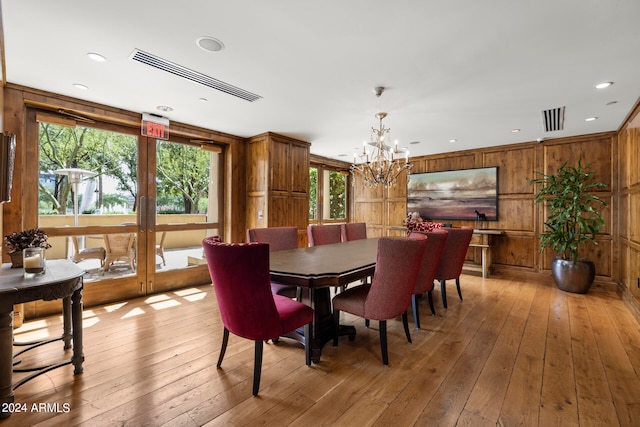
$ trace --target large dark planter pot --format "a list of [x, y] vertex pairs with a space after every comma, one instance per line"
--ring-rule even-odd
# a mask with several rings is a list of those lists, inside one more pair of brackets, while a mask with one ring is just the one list
[[585, 259], [581, 259], [576, 262], [559, 258], [555, 258], [551, 267], [552, 275], [558, 288], [564, 291], [583, 294], [588, 292], [595, 279], [595, 265], [592, 261]]

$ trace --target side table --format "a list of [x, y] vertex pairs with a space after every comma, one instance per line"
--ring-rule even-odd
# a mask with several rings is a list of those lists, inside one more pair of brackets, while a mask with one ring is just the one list
[[[0, 403], [3, 409], [10, 403], [14, 402], [14, 389], [32, 378], [56, 368], [70, 364], [74, 364], [74, 374], [82, 373], [84, 359], [82, 337], [82, 295], [84, 270], [69, 260], [48, 260], [45, 273], [31, 277], [25, 277], [23, 268], [11, 268], [9, 264], [3, 264], [0, 270]], [[64, 349], [74, 348], [70, 359], [51, 365], [25, 370], [34, 372], [13, 385], [13, 305], [39, 300], [52, 301], [50, 300], [63, 299], [63, 333], [61, 337], [40, 342], [24, 343], [28, 348], [18, 354], [45, 343], [60, 340], [64, 341]], [[2, 411], [0, 418], [7, 418], [11, 413]]]

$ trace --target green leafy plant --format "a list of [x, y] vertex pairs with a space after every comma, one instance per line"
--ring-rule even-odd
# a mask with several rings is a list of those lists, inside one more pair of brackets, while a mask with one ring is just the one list
[[594, 181], [595, 171], [590, 170], [591, 164], [583, 166], [579, 160], [577, 166], [568, 166], [566, 162], [561, 166], [555, 175], [547, 175], [536, 171], [537, 178], [530, 181], [530, 184], [540, 186], [535, 198], [535, 203], [545, 203], [549, 211], [544, 231], [539, 237], [540, 243], [540, 252], [544, 251], [547, 247], [551, 247], [560, 258], [577, 262], [578, 249], [581, 244], [588, 242], [596, 244], [595, 235], [604, 227], [604, 221], [598, 207], [606, 206], [606, 202], [593, 195], [591, 191], [607, 187], [604, 183]]
[[48, 241], [48, 236], [43, 230], [35, 228], [34, 229], [30, 229], [19, 232], [14, 232], [4, 237], [5, 244], [9, 250], [9, 252], [14, 252], [21, 251], [26, 248], [33, 247], [40, 247], [46, 249], [52, 248]]

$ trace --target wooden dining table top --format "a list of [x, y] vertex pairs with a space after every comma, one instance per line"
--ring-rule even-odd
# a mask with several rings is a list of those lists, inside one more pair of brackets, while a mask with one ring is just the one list
[[378, 243], [378, 237], [325, 245], [272, 252], [270, 254], [270, 270], [271, 280], [279, 283], [312, 288], [335, 286], [342, 286], [362, 278], [372, 275], [375, 269]]

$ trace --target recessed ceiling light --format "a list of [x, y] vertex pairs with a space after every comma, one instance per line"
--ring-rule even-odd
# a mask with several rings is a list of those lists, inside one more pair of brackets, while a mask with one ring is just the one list
[[220, 51], [224, 49], [224, 44], [219, 40], [212, 37], [207, 36], [203, 36], [196, 39], [196, 44], [203, 50], [209, 52], [216, 52]]
[[338, 154], [338, 157], [347, 157], [347, 154], [341, 153], [342, 154]]
[[588, 117], [590, 118], [586, 118], [585, 121], [587, 122], [594, 121], [598, 119], [597, 117]]
[[612, 82], [602, 82], [596, 85], [595, 86], [596, 89], [602, 89], [610, 86], [614, 83]]
[[604, 105], [610, 106], [608, 105], [613, 105], [618, 103], [618, 101], [611, 101], [609, 102], [608, 102]]
[[205, 103], [208, 101], [207, 98], [202, 97], [198, 99], [200, 100], [198, 101]]
[[97, 62], [105, 62], [106, 60], [107, 59], [103, 56], [97, 53], [90, 53], [92, 52], [86, 54], [91, 59]]
[[457, 139], [450, 139], [449, 141], [450, 143], [454, 143], [458, 141]]
[[168, 106], [163, 106], [161, 105], [156, 107], [159, 111], [168, 112], [173, 111], [173, 108]]
[[512, 129], [511, 131], [512, 133], [516, 133], [520, 132], [520, 129]]
[[418, 141], [413, 141], [408, 144], [414, 145], [419, 144], [422, 142]]
[[83, 90], [88, 90], [88, 86], [82, 84], [76, 83], [74, 83], [73, 86], [78, 89]]

